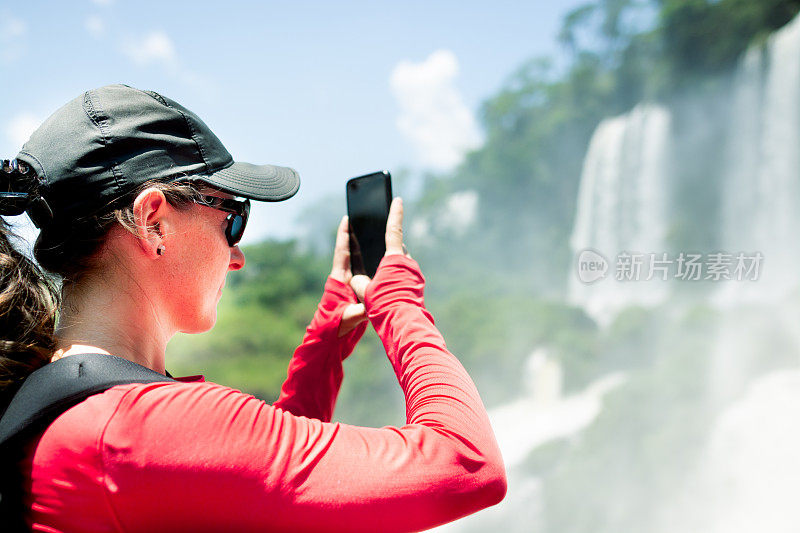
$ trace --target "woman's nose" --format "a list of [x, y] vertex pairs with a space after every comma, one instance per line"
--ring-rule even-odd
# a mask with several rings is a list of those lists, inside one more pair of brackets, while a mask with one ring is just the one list
[[230, 257], [229, 270], [238, 270], [244, 267], [245, 262], [245, 258], [243, 253], [238, 245], [231, 248], [231, 253]]

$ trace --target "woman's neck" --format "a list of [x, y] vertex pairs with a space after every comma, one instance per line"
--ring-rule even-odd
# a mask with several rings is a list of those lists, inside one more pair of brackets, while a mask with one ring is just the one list
[[165, 373], [165, 351], [167, 343], [174, 333], [168, 325], [163, 324], [158, 307], [138, 285], [125, 283], [126, 279], [104, 280], [96, 279], [66, 288], [63, 292], [63, 302], [56, 331], [58, 350], [55, 354], [53, 360], [78, 353], [105, 353], [121, 357], [161, 373]]

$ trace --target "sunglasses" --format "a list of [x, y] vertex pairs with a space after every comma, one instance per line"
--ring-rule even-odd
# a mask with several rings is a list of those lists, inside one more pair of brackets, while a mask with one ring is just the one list
[[230, 247], [237, 245], [240, 241], [244, 232], [248, 218], [250, 209], [250, 199], [240, 200], [229, 199], [206, 195], [200, 195], [197, 203], [229, 213], [226, 219], [227, 225], [225, 234]]

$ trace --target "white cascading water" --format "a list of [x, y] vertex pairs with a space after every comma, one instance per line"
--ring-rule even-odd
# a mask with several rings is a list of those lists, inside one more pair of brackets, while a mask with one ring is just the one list
[[[569, 297], [571, 302], [582, 307], [599, 322], [608, 323], [619, 310], [631, 304], [650, 305], [662, 302], [667, 293], [665, 284], [656, 279], [644, 281], [648, 275], [649, 253], [660, 254], [666, 252], [665, 235], [669, 204], [667, 181], [669, 159], [670, 113], [659, 105], [639, 105], [628, 114], [604, 120], [595, 131], [585, 159], [579, 189], [577, 213], [570, 246], [576, 259], [582, 250], [591, 249], [602, 255], [610, 263], [606, 277], [587, 285], [577, 277], [577, 264], [570, 278]], [[644, 254], [640, 281], [617, 281], [614, 266], [619, 253]]]
[[717, 298], [718, 303], [729, 304], [742, 301], [774, 301], [800, 285], [800, 155], [800, 32], [800, 17], [796, 19], [771, 36], [765, 48], [752, 47], [742, 60], [736, 73], [723, 179], [721, 245], [728, 252], [762, 252], [764, 259], [760, 279], [753, 284], [729, 283], [722, 285]]
[[[800, 431], [793, 422], [800, 404], [800, 369], [778, 370], [753, 380], [751, 375], [766, 351], [780, 350], [785, 360], [800, 361], [800, 311], [796, 294], [800, 281], [800, 16], [771, 36], [765, 47], [751, 48], [743, 58], [736, 73], [724, 179], [721, 238], [723, 248], [732, 251], [759, 251], [764, 255], [762, 274], [757, 282], [723, 284], [714, 300], [725, 309], [712, 362], [709, 401], [719, 403], [736, 398], [719, 416], [712, 429], [701, 470], [687, 489], [710, 504], [692, 526], [712, 533], [740, 533], [756, 530], [778, 533], [797, 531], [800, 512], [792, 497], [800, 487], [800, 463], [797, 459]], [[787, 339], [776, 345], [775, 337]]]

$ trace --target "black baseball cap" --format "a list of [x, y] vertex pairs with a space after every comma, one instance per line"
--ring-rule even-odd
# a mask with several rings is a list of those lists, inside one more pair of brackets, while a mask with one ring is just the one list
[[194, 113], [174, 101], [155, 92], [136, 89], [126, 85], [109, 85], [85, 92], [53, 113], [31, 136], [17, 156], [17, 160], [28, 164], [36, 174], [39, 193], [46, 201], [56, 220], [91, 214], [117, 207], [114, 202], [147, 181], [198, 181], [233, 195], [260, 201], [282, 201], [294, 195], [299, 187], [299, 175], [293, 168], [236, 162], [210, 128]]

